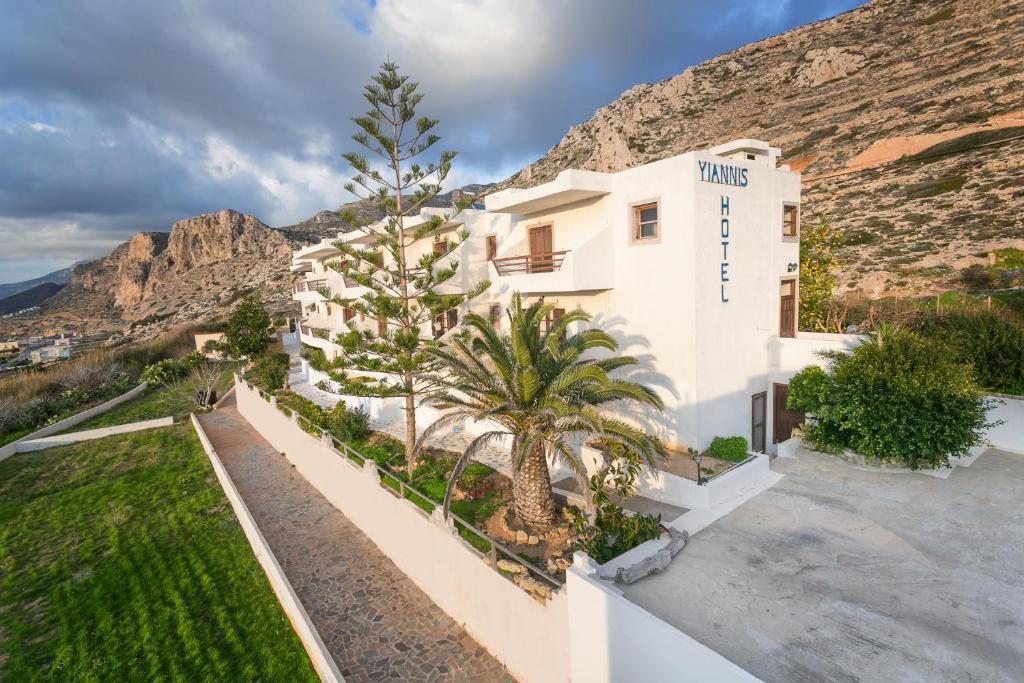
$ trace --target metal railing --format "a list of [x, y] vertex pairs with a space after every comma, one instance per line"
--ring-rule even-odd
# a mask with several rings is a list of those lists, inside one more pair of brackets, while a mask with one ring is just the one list
[[563, 251], [540, 253], [506, 257], [491, 259], [499, 275], [531, 274], [536, 273], [553, 272], [559, 270], [568, 251]]
[[[293, 409], [274, 403], [280, 413], [296, 420], [302, 430], [311, 435], [329, 438], [336, 452], [355, 466], [362, 467], [369, 461], [376, 470], [382, 486], [400, 498], [409, 500], [426, 516], [430, 515], [437, 506], [441, 505], [372, 459], [360, 453], [328, 431], [319, 427]], [[564, 584], [559, 580], [525, 559], [449, 510], [447, 514], [459, 532], [459, 538], [468, 549], [479, 557], [487, 557], [489, 566], [507, 579], [511, 580], [507, 573], [499, 569], [497, 563], [499, 559], [507, 559], [518, 564], [556, 590]], [[270, 403], [272, 395], [243, 378], [247, 387], [256, 391], [260, 397]], [[463, 536], [463, 531], [476, 540], [479, 545]]]
[[316, 280], [307, 280], [301, 281], [294, 286], [293, 291], [294, 293], [309, 292], [317, 292], [321, 287], [325, 287], [327, 284], [327, 279], [318, 279]]
[[724, 475], [758, 458], [758, 454], [750, 453], [747, 458], [734, 464], [730, 467], [722, 471], [716, 473], [711, 477], [703, 479], [703, 484], [707, 484]]

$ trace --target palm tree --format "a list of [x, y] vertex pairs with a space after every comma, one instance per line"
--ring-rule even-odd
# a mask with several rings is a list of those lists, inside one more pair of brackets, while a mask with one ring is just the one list
[[511, 441], [515, 516], [530, 527], [540, 529], [551, 527], [556, 516], [547, 459], [563, 462], [572, 470], [586, 495], [589, 490], [585, 467], [571, 444], [574, 439], [599, 437], [626, 453], [638, 455], [648, 462], [665, 449], [662, 443], [631, 424], [599, 410], [612, 402], [624, 401], [663, 409], [663, 402], [652, 389], [633, 382], [609, 378], [610, 371], [637, 363], [633, 357], [583, 358], [589, 349], [617, 350], [618, 344], [610, 335], [596, 328], [586, 328], [568, 335], [570, 324], [591, 321], [590, 314], [574, 310], [545, 326], [554, 308], [539, 301], [525, 309], [518, 292], [507, 311], [511, 331], [503, 335], [494, 330], [491, 321], [472, 312], [463, 318], [466, 333], [430, 350], [442, 368], [445, 386], [433, 393], [427, 401], [451, 410], [425, 430], [416, 443], [416, 453], [433, 433], [470, 420], [487, 420], [500, 426], [476, 437], [458, 460], [450, 477], [444, 501], [445, 515], [456, 483], [467, 464], [487, 444]]

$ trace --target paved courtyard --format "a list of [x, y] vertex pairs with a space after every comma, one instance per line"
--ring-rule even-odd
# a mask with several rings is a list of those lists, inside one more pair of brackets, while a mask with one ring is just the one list
[[697, 534], [665, 572], [626, 588], [627, 597], [766, 681], [1024, 681], [1024, 456], [989, 450], [967, 468], [956, 468], [947, 481], [924, 475], [871, 472], [829, 457], [800, 451], [796, 459], [776, 459], [771, 466], [786, 476], [777, 484]]
[[399, 680], [406, 681], [512, 681], [499, 663], [420, 590], [353, 524], [324, 498], [238, 414], [232, 397], [218, 411], [200, 417], [203, 425], [252, 514], [347, 681]]

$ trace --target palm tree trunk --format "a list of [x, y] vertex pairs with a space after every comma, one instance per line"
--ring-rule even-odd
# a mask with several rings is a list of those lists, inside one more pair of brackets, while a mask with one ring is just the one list
[[554, 525], [555, 509], [551, 489], [551, 483], [547, 462], [543, 448], [535, 447], [530, 450], [515, 475], [513, 483], [514, 511], [517, 517], [528, 526], [535, 529], [547, 529]]

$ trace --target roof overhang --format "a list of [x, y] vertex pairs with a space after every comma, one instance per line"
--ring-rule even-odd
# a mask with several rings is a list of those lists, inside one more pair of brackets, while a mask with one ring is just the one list
[[332, 242], [325, 240], [319, 243], [303, 248], [293, 254], [293, 261], [308, 260], [319, 260], [341, 254], [342, 252], [334, 246]]
[[550, 210], [573, 203], [609, 194], [612, 190], [612, 178], [610, 174], [571, 169], [563, 171], [552, 181], [529, 189], [509, 189], [486, 197], [487, 210], [494, 213], [529, 214]]

